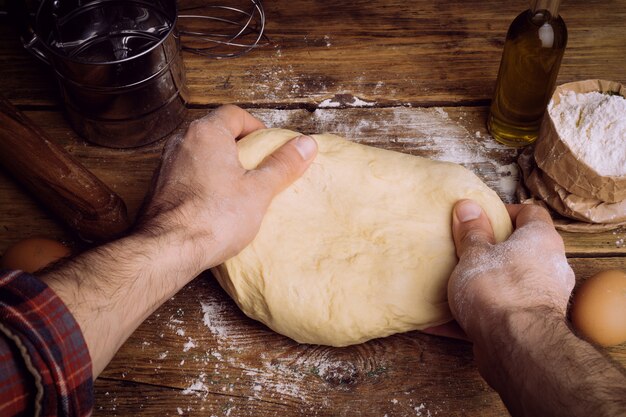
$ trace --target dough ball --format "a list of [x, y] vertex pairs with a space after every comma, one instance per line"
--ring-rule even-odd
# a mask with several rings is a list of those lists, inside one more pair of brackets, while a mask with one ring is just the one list
[[[447, 322], [452, 319], [447, 302], [447, 281], [457, 261], [451, 231], [452, 206], [458, 199], [471, 198], [479, 202], [490, 218], [498, 241], [506, 240], [512, 229], [510, 219], [500, 198], [471, 172], [457, 164], [442, 162], [357, 144], [333, 134], [312, 135], [318, 143], [319, 153], [309, 170], [298, 180], [274, 199], [253, 242], [238, 255], [213, 270], [217, 279], [246, 315], [262, 322], [275, 331], [302, 343], [345, 346], [396, 333], [425, 328]], [[299, 133], [281, 129], [269, 129], [255, 132], [238, 142], [240, 162], [248, 169], [256, 167], [267, 155]]]

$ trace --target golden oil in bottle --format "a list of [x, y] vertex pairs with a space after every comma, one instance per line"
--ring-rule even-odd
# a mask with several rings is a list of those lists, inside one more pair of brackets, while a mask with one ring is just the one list
[[559, 69], [567, 41], [567, 27], [558, 13], [559, 1], [536, 0], [531, 2], [531, 8], [523, 12], [514, 20], [509, 28], [506, 38], [494, 95], [491, 105], [488, 121], [489, 132], [497, 141], [510, 146], [525, 146], [536, 140], [546, 107], [554, 90]]

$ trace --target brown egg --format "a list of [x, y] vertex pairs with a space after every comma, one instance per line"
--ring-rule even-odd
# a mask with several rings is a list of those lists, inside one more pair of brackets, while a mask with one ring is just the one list
[[626, 341], [626, 273], [619, 270], [609, 270], [601, 272], [586, 280], [576, 292], [572, 300], [571, 317], [574, 327], [587, 339], [604, 346], [616, 345]]
[[71, 250], [68, 247], [57, 241], [45, 238], [39, 238], [35, 237], [22, 240], [16, 243], [7, 249], [0, 260], [0, 268], [13, 269], [17, 269], [29, 273], [33, 273], [42, 269], [52, 263], [71, 254]]

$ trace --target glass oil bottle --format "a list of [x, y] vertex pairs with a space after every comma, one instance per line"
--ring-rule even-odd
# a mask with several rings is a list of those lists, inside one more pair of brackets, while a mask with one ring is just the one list
[[510, 26], [506, 38], [494, 95], [491, 105], [488, 121], [489, 132], [497, 141], [510, 146], [525, 146], [536, 140], [543, 115], [554, 90], [559, 69], [567, 41], [567, 29], [565, 23], [558, 14], [559, 0], [532, 0], [530, 8], [517, 16]]

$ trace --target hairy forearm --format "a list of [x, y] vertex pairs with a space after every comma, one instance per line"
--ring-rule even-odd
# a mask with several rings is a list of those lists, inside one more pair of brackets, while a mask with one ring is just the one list
[[590, 344], [576, 337], [569, 328], [564, 318], [557, 313], [536, 309], [532, 311], [519, 311], [503, 315], [498, 326], [483, 329], [482, 335], [474, 348], [480, 371], [490, 385], [497, 390], [513, 416], [623, 416], [626, 411], [626, 375], [623, 368], [611, 360]]
[[100, 373], [112, 358], [118, 349], [131, 334], [156, 308], [173, 295], [198, 273], [183, 262], [185, 254], [185, 246], [164, 241], [165, 237], [131, 236], [105, 245], [79, 256], [42, 275], [41, 279], [49, 285], [64, 302], [80, 326], [92, 358], [94, 378]]

